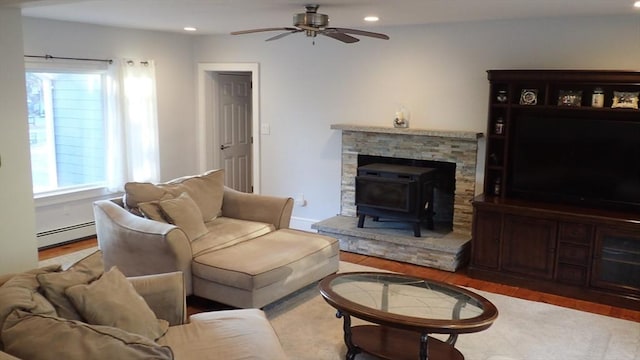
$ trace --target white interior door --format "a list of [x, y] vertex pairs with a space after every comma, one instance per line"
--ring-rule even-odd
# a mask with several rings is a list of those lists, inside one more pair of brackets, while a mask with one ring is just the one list
[[253, 192], [252, 181], [252, 108], [251, 74], [230, 74], [220, 73], [218, 77], [219, 91], [219, 97], [218, 101], [219, 107], [219, 127], [218, 131], [220, 148], [220, 163], [225, 170], [225, 185], [242, 192]]

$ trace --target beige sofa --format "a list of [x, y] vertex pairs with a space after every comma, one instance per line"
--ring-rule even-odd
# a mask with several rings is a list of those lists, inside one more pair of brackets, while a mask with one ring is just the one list
[[182, 273], [177, 272], [126, 279], [115, 267], [104, 273], [99, 251], [63, 272], [59, 266], [51, 266], [18, 274], [0, 276], [0, 359], [63, 359], [68, 360], [135, 359], [198, 359], [259, 359], [270, 360], [286, 358], [277, 336], [263, 312], [257, 309], [244, 309], [193, 314], [186, 322], [185, 296]]
[[127, 277], [178, 271], [183, 272], [187, 295], [195, 295], [240, 308], [261, 308], [338, 270], [339, 258], [339, 245], [337, 239], [313, 233], [289, 229], [293, 203], [292, 199], [237, 192], [223, 185], [224, 170], [214, 170], [201, 175], [179, 178], [163, 184], [129, 183], [125, 186], [125, 195], [121, 198], [94, 202], [94, 212], [99, 246], [103, 253], [106, 268], [116, 265]]

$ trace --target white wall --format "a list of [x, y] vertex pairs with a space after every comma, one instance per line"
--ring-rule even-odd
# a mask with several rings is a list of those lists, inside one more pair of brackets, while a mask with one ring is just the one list
[[[340, 201], [340, 132], [328, 129], [331, 123], [350, 123], [390, 126], [393, 113], [403, 104], [411, 113], [411, 127], [451, 130], [485, 131], [488, 84], [485, 71], [489, 69], [514, 68], [638, 69], [640, 56], [640, 23], [634, 16], [592, 18], [525, 20], [446, 24], [376, 29], [391, 35], [390, 41], [364, 39], [355, 45], [346, 45], [324, 37], [318, 38], [315, 45], [299, 33], [274, 42], [263, 42], [269, 34], [204, 36], [132, 30], [29, 18], [23, 18], [24, 54], [105, 58], [147, 58], [156, 60], [157, 66], [162, 180], [197, 172], [196, 135], [196, 62], [258, 62], [260, 67], [261, 120], [271, 125], [271, 135], [262, 135], [261, 193], [277, 195], [304, 194], [309, 205], [294, 209], [294, 224], [305, 225], [338, 214]], [[72, 203], [42, 206], [36, 210], [36, 232], [92, 220], [91, 201], [81, 200]], [[29, 182], [28, 169], [11, 175], [11, 181]], [[17, 98], [15, 86], [2, 84], [1, 88]], [[14, 42], [19, 31], [6, 31], [1, 34], [11, 34], [10, 41]], [[28, 146], [26, 137], [18, 140], [17, 148]], [[2, 21], [2, 27], [18, 26], [9, 21]], [[3, 46], [2, 61], [10, 53]]]
[[[41, 55], [48, 54], [53, 56], [110, 59], [116, 60], [126, 58], [155, 60], [156, 66], [161, 173], [162, 180], [167, 180], [195, 172], [197, 168], [196, 145], [196, 136], [195, 63], [192, 58], [192, 36], [172, 33], [132, 30], [67, 22], [45, 20], [25, 17], [23, 21], [24, 43], [24, 54]], [[48, 201], [37, 201], [36, 222], [37, 232], [41, 232], [91, 221], [93, 217], [91, 204], [96, 198], [86, 198], [63, 203]], [[51, 245], [44, 239], [39, 239], [39, 246]]]
[[0, 131], [0, 205], [0, 265], [0, 273], [16, 272], [35, 267], [37, 263], [35, 228], [35, 220], [32, 195], [26, 107], [25, 101], [26, 95], [25, 89], [21, 18], [19, 9], [10, 9], [0, 8], [0, 69], [0, 123], [2, 127]]
[[449, 130], [485, 131], [488, 96], [486, 70], [507, 68], [640, 69], [640, 21], [634, 16], [590, 18], [564, 18], [443, 24], [375, 29], [391, 36], [389, 41], [365, 39], [356, 44], [346, 45], [325, 37], [318, 38], [315, 45], [301, 34], [292, 35], [273, 42], [264, 42], [271, 34], [204, 36], [198, 38], [195, 47], [195, 60], [199, 62], [259, 62], [261, 78], [261, 122], [270, 124], [271, 134], [262, 136], [262, 192], [277, 195], [292, 195], [302, 192], [308, 201], [308, 206], [294, 208], [294, 216], [299, 221], [313, 222], [339, 213], [340, 195], [340, 132], [328, 129], [331, 123], [350, 123], [391, 126], [392, 115], [402, 104], [411, 112], [410, 127]]

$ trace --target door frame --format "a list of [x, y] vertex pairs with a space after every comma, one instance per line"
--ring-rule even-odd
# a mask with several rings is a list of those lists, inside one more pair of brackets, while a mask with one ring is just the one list
[[200, 172], [221, 167], [219, 154], [220, 140], [214, 134], [219, 125], [217, 88], [217, 74], [224, 72], [238, 72], [251, 73], [252, 87], [252, 127], [251, 134], [253, 141], [251, 154], [252, 158], [252, 181], [254, 193], [260, 193], [260, 128], [259, 63], [198, 63], [197, 75], [198, 79], [198, 107], [197, 142], [198, 164]]

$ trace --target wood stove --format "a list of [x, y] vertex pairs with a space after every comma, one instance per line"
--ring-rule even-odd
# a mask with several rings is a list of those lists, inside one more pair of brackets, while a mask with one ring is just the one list
[[363, 229], [365, 216], [372, 216], [375, 222], [382, 218], [413, 223], [414, 237], [421, 237], [421, 224], [425, 222], [428, 229], [433, 230], [433, 195], [437, 172], [435, 168], [421, 167], [381, 163], [374, 163], [358, 167], [355, 185], [355, 202], [357, 207], [358, 221], [358, 227]]

